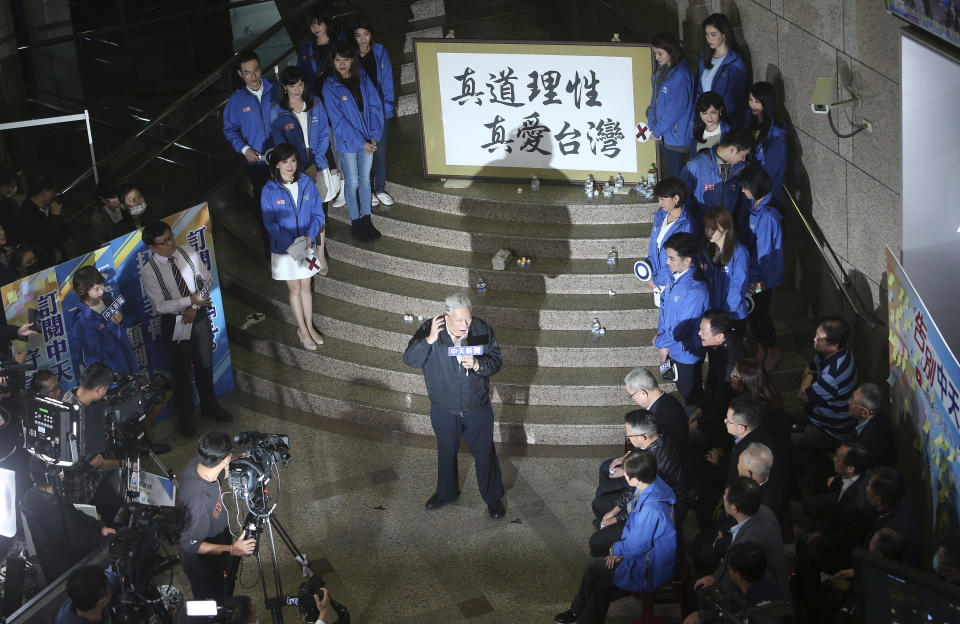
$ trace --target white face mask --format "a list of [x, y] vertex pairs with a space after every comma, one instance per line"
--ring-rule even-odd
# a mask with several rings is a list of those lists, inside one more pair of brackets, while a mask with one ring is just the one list
[[138, 216], [142, 214], [146, 211], [147, 206], [147, 202], [143, 202], [135, 206], [129, 207], [130, 214], [133, 216]]
[[18, 186], [14, 185], [11, 189], [6, 195], [7, 198], [11, 198], [15, 196], [17, 194], [18, 190]]

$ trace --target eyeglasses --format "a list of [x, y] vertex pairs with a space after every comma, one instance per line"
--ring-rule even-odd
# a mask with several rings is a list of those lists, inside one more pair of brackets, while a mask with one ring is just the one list
[[150, 246], [162, 246], [175, 244], [175, 240], [172, 234], [164, 240], [157, 240]]
[[730, 418], [725, 418], [723, 422], [728, 425], [738, 426], [745, 427], [745, 425], [729, 419]]
[[643, 391], [643, 389], [639, 389], [629, 394], [629, 396], [632, 400], [635, 396], [635, 395], [642, 391]]

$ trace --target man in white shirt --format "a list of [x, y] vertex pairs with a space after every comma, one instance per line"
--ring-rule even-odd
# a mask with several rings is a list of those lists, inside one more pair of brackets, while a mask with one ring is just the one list
[[[232, 422], [232, 416], [218, 404], [213, 387], [213, 339], [211, 323], [207, 311], [211, 304], [208, 293], [204, 287], [212, 283], [210, 274], [198, 255], [188, 247], [178, 247], [170, 227], [162, 221], [155, 221], [144, 227], [141, 237], [150, 250], [150, 257], [141, 269], [140, 279], [143, 292], [161, 318], [161, 335], [169, 350], [174, 381], [174, 399], [180, 433], [191, 438], [197, 433], [189, 374], [189, 363], [193, 363], [195, 381], [203, 414], [221, 422]], [[175, 340], [175, 332], [181, 328], [190, 338]]]

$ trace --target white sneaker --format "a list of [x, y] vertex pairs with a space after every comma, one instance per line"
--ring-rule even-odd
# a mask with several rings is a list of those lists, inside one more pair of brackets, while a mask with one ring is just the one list
[[374, 208], [379, 206], [381, 202], [378, 198], [377, 194], [372, 194], [371, 197], [371, 207], [375, 207]]
[[342, 207], [346, 204], [345, 197], [345, 185], [342, 185], [339, 192], [337, 196], [334, 200], [332, 206], [338, 208]]
[[387, 192], [375, 193], [375, 198], [379, 200], [379, 203], [382, 203], [384, 205], [389, 206], [394, 204], [394, 200]]

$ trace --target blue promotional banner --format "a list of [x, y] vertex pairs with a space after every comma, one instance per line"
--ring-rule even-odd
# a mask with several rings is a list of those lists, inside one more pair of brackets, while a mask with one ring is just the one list
[[887, 257], [888, 314], [891, 394], [894, 414], [899, 414], [901, 424], [909, 425], [915, 430], [914, 447], [928, 467], [929, 503], [936, 532], [960, 529], [960, 499], [957, 492], [960, 476], [960, 366], [897, 259], [888, 248]]
[[[169, 354], [160, 336], [160, 318], [143, 292], [139, 273], [152, 253], [142, 241], [140, 232], [136, 231], [112, 241], [102, 248], [4, 286], [0, 290], [7, 322], [19, 326], [35, 315], [38, 333], [30, 336], [28, 342], [14, 341], [16, 354], [35, 369], [49, 369], [57, 376], [64, 390], [74, 387], [85, 363], [76, 327], [81, 305], [73, 286], [73, 276], [84, 266], [95, 266], [105, 278], [104, 302], [112, 302], [122, 297], [122, 324], [132, 349], [132, 355], [121, 356], [131, 371], [148, 371], [151, 376], [160, 371], [170, 372]], [[214, 340], [214, 388], [217, 395], [233, 390], [234, 383], [208, 205], [202, 204], [162, 219], [170, 225], [178, 246], [192, 247], [210, 272], [213, 282], [210, 291], [211, 306], [209, 310]], [[172, 402], [167, 401], [154, 414], [153, 420], [161, 420], [172, 410]], [[31, 372], [27, 374], [27, 384], [33, 376]]]

